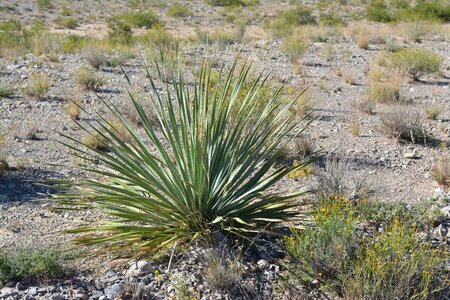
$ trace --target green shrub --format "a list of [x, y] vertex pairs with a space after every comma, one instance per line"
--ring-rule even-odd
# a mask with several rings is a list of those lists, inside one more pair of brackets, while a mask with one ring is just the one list
[[137, 27], [150, 28], [162, 25], [160, 20], [156, 13], [151, 10], [149, 10], [142, 12], [126, 12], [118, 14], [113, 15], [110, 19], [110, 23], [118, 23], [133, 28]]
[[331, 291], [342, 297], [350, 299], [410, 299], [414, 298], [429, 299], [439, 299], [441, 291], [445, 288], [448, 275], [442, 268], [442, 264], [446, 262], [445, 254], [435, 250], [425, 241], [418, 240], [416, 236], [416, 229], [407, 221], [397, 217], [399, 213], [393, 214], [394, 218], [385, 223], [381, 232], [370, 226], [375, 223], [368, 214], [362, 214], [366, 209], [364, 203], [355, 204], [344, 199], [334, 197], [319, 204], [314, 215], [314, 225], [301, 231], [293, 230], [293, 236], [286, 238], [286, 245], [291, 261], [291, 273], [288, 277], [291, 281], [310, 284], [313, 280], [318, 280], [321, 289]]
[[54, 20], [55, 21], [53, 22], [61, 27], [71, 29], [75, 29], [77, 26], [78, 28], [78, 23], [76, 19], [72, 17], [59, 17]]
[[206, 2], [214, 6], [246, 6], [255, 5], [259, 3], [259, 0], [206, 0]]
[[285, 39], [282, 45], [282, 52], [288, 55], [289, 58], [294, 61], [298, 61], [308, 50], [311, 44], [309, 40], [303, 35], [295, 33], [293, 33], [293, 34], [285, 38]]
[[111, 30], [108, 34], [108, 38], [111, 44], [122, 44], [129, 45], [132, 41], [132, 31], [130, 26], [123, 22], [120, 21], [116, 22], [109, 22], [108, 26], [109, 26]]
[[403, 102], [402, 97], [400, 93], [400, 86], [398, 82], [393, 81], [391, 82], [371, 82], [369, 86], [369, 90], [368, 95], [369, 100], [373, 102], [386, 103], [399, 103]]
[[65, 35], [61, 43], [60, 51], [64, 53], [73, 53], [78, 52], [84, 47], [88, 40], [88, 38], [77, 35]]
[[[182, 71], [171, 72], [170, 86], [163, 89], [174, 93], [163, 96], [148, 73], [153, 96], [149, 97], [160, 125], [155, 128], [139, 102], [131, 98], [144, 127], [145, 138], [141, 138], [117, 109], [110, 102], [104, 102], [123, 125], [131, 137], [128, 143], [122, 141], [115, 126], [99, 123], [100, 128], [92, 127], [91, 132], [102, 133], [108, 139], [109, 154], [89, 148], [95, 152], [86, 157], [86, 145], [74, 139], [69, 147], [78, 149], [88, 161], [99, 156], [104, 165], [98, 169], [93, 167], [91, 171], [103, 179], [69, 184], [80, 188], [87, 201], [79, 201], [80, 194], [58, 196], [60, 202], [88, 208], [97, 208], [116, 220], [77, 228], [70, 231], [87, 234], [76, 238], [77, 243], [91, 245], [104, 245], [125, 255], [127, 248], [148, 255], [149, 250], [171, 245], [176, 242], [192, 241], [203, 237], [208, 240], [218, 231], [224, 234], [236, 234], [247, 237], [267, 230], [269, 225], [286, 220], [293, 220], [299, 217], [291, 195], [269, 192], [269, 188], [289, 173], [310, 163], [311, 159], [304, 160], [296, 167], [275, 164], [283, 149], [294, 135], [289, 135], [294, 129], [295, 116], [289, 110], [294, 100], [272, 116], [281, 93], [277, 90], [270, 99], [265, 99], [265, 108], [250, 130], [245, 130], [252, 120], [252, 110], [246, 109], [262, 99], [255, 97], [263, 81], [256, 80], [242, 102], [238, 105], [236, 98], [242, 91], [250, 66], [246, 63], [235, 77], [235, 63], [227, 74], [220, 74], [216, 85], [210, 90], [209, 85], [211, 67], [202, 68], [200, 78], [193, 87], [188, 86], [182, 75]], [[161, 77], [165, 72], [164, 68], [159, 68]], [[236, 115], [231, 118], [232, 113], [237, 111]], [[161, 130], [162, 136], [155, 130]]]
[[37, 5], [40, 10], [45, 10], [51, 8], [52, 8], [53, 4], [52, 6], [52, 0], [36, 0]]
[[53, 249], [33, 249], [23, 248], [12, 251], [4, 250], [0, 251], [0, 284], [5, 284], [12, 281], [31, 282], [43, 282], [52, 279], [58, 279], [66, 275], [67, 270], [63, 263], [66, 258], [61, 251]]
[[11, 97], [16, 92], [12, 88], [4, 84], [0, 84], [0, 97]]
[[417, 47], [407, 48], [391, 54], [388, 58], [388, 65], [392, 68], [398, 69], [403, 71], [407, 73], [412, 76], [414, 80], [418, 80], [421, 77], [427, 74], [436, 73], [441, 70], [443, 60], [441, 56], [429, 50], [423, 48]]
[[176, 3], [170, 7], [167, 11], [167, 15], [171, 17], [176, 17], [183, 18], [188, 17], [193, 15], [192, 11], [191, 11], [187, 5], [181, 5], [178, 3]]
[[393, 17], [391, 15], [391, 11], [389, 10], [387, 5], [386, 5], [384, 0], [377, 0], [372, 2], [368, 5], [368, 7], [366, 13], [366, 18], [371, 21], [380, 22], [386, 23], [387, 22], [393, 21]]
[[281, 36], [286, 35], [292, 32], [296, 26], [306, 25], [311, 24], [316, 24], [317, 22], [316, 18], [312, 15], [312, 11], [310, 8], [300, 7], [300, 6], [294, 9], [284, 11], [279, 14], [272, 23], [272, 27], [276, 34]]
[[418, 1], [416, 5], [412, 7], [407, 6], [403, 6], [401, 10], [398, 11], [398, 20], [413, 20], [417, 21], [422, 20], [434, 21], [443, 22], [450, 22], [450, 3], [439, 0], [435, 0], [430, 2]]

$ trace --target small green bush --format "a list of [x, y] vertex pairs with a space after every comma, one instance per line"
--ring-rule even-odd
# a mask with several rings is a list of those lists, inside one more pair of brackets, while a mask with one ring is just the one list
[[248, 6], [255, 5], [259, 3], [259, 0], [206, 0], [206, 2], [214, 6]]
[[301, 231], [293, 230], [293, 236], [286, 238], [286, 246], [291, 260], [289, 280], [308, 284], [315, 280], [319, 281], [320, 289], [334, 292], [339, 296], [350, 299], [410, 299], [414, 298], [429, 299], [438, 299], [441, 291], [445, 288], [449, 275], [442, 268], [442, 264], [446, 262], [445, 254], [434, 249], [425, 241], [417, 240], [416, 229], [409, 221], [404, 219], [402, 215], [404, 208], [398, 211], [394, 210], [392, 215], [385, 215], [381, 218], [386, 221], [381, 232], [370, 224], [381, 224], [370, 217], [374, 214], [368, 212], [365, 202], [356, 203], [337, 197], [332, 197], [319, 204], [314, 215], [314, 225]]
[[64, 36], [63, 41], [62, 39], [60, 51], [64, 53], [73, 53], [78, 52], [84, 47], [88, 40], [88, 38], [77, 35], [68, 35]]
[[191, 11], [187, 5], [181, 5], [178, 3], [176, 3], [168, 9], [166, 13], [168, 16], [172, 17], [183, 18], [188, 17], [193, 15], [192, 11]]
[[407, 73], [412, 76], [414, 80], [419, 80], [423, 76], [427, 74], [436, 73], [441, 70], [443, 60], [441, 56], [429, 50], [423, 48], [417, 47], [413, 47], [411, 48], [407, 48], [391, 54], [388, 58], [388, 65], [392, 68], [398, 69]]
[[147, 28], [151, 28], [155, 26], [159, 26], [162, 25], [161, 21], [155, 12], [151, 10], [140, 12], [126, 12], [118, 14], [113, 15], [110, 19], [110, 23], [117, 23], [122, 24], [128, 26], [132, 28], [138, 27]]
[[24, 248], [20, 249], [16, 249], [13, 251], [4, 250], [0, 251], [0, 284], [5, 284], [12, 281], [30, 282], [34, 282], [38, 283], [52, 279], [58, 279], [67, 274], [67, 269], [63, 263], [67, 258], [61, 251], [53, 249], [33, 249]]
[[40, 10], [45, 10], [51, 8], [52, 8], [53, 4], [52, 6], [52, 0], [36, 0], [37, 5]]
[[5, 84], [1, 84], [0, 82], [0, 97], [11, 97], [15, 93], [14, 89], [13, 89]]
[[293, 34], [285, 38], [285, 39], [282, 45], [282, 52], [288, 55], [289, 58], [294, 61], [298, 61], [308, 50], [311, 44], [309, 40], [304, 36], [300, 34], [293, 33]]
[[111, 30], [108, 34], [108, 38], [111, 44], [115, 45], [116, 44], [120, 44], [129, 45], [132, 41], [132, 33], [131, 26], [121, 21], [117, 21], [115, 22], [109, 22], [108, 26]]
[[279, 14], [271, 24], [272, 28], [276, 34], [282, 36], [290, 34], [294, 29], [297, 26], [312, 24], [316, 24], [317, 22], [316, 18], [312, 14], [312, 9], [299, 6], [294, 9], [284, 11]]
[[54, 20], [55, 21], [53, 22], [61, 27], [71, 29], [75, 29], [77, 26], [78, 28], [78, 23], [76, 19], [72, 17], [59, 17]]
[[386, 23], [387, 22], [393, 21], [393, 17], [391, 15], [391, 11], [389, 10], [387, 5], [386, 5], [384, 0], [377, 0], [372, 2], [368, 5], [368, 7], [366, 13], [366, 18], [371, 21], [380, 22]]

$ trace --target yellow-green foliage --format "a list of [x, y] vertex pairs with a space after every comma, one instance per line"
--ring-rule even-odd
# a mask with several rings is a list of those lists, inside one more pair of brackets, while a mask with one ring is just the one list
[[[306, 178], [307, 177], [313, 173], [313, 167], [310, 165], [307, 166], [299, 169], [292, 172], [288, 174], [288, 177], [292, 179], [302, 178]], [[294, 167], [298, 167], [300, 164], [298, 160], [294, 160], [293, 165]]]
[[54, 20], [55, 21], [53, 22], [61, 27], [71, 29], [75, 29], [77, 26], [78, 28], [78, 23], [76, 19], [72, 17], [59, 17]]
[[371, 82], [369, 86], [369, 91], [368, 96], [370, 101], [374, 102], [387, 103], [393, 103], [401, 101], [400, 89], [400, 85], [396, 82]]
[[155, 12], [151, 10], [140, 12], [127, 12], [116, 14], [111, 17], [110, 22], [115, 23], [121, 23], [130, 27], [136, 27], [151, 28], [162, 24], [159, 18]]
[[316, 24], [316, 18], [312, 14], [312, 10], [309, 8], [299, 6], [299, 7], [290, 10], [286, 10], [280, 13], [275, 19], [272, 23], [271, 26], [273, 30], [276, 35], [282, 36], [286, 35], [290, 33], [298, 26], [310, 24]]
[[172, 17], [183, 18], [188, 17], [193, 15], [192, 11], [190, 9], [187, 5], [182, 5], [178, 3], [176, 3], [168, 9], [166, 13], [168, 16]]
[[31, 76], [30, 76], [26, 90], [27, 94], [31, 96], [39, 98], [43, 98], [46, 95], [50, 88], [50, 80], [47, 74], [43, 73], [39, 74], [35, 74]]
[[104, 83], [104, 81], [95, 71], [95, 70], [88, 68], [82, 67], [77, 70], [77, 71], [75, 75], [75, 79], [78, 85], [83, 88], [92, 90], [96, 90], [100, 88]]
[[[295, 282], [308, 283], [317, 278], [321, 285], [321, 289], [332, 291], [338, 295], [350, 299], [438, 299], [440, 290], [447, 284], [448, 276], [439, 266], [445, 261], [445, 254], [435, 250], [425, 241], [418, 240], [414, 219], [410, 219], [400, 210], [373, 208], [371, 204], [364, 201], [356, 204], [340, 197], [332, 197], [319, 204], [314, 215], [314, 226], [308, 227], [303, 231], [292, 230], [293, 236], [286, 238], [286, 246], [291, 259], [293, 273], [289, 279]], [[377, 224], [376, 219], [381, 219], [384, 231], [380, 232], [371, 224]], [[357, 230], [363, 226], [371, 232], [367, 235], [361, 230]]]
[[411, 75], [414, 80], [418, 80], [422, 76], [427, 74], [436, 73], [441, 70], [443, 60], [441, 56], [431, 51], [424, 48], [418, 47], [414, 47], [410, 48], [407, 48], [391, 54], [388, 58], [388, 65], [392, 68], [398, 69], [403, 71]]
[[259, 3], [259, 0], [205, 0], [210, 4], [216, 6], [248, 6], [255, 5]]
[[282, 49], [283, 52], [288, 55], [291, 60], [296, 61], [297, 61], [306, 53], [310, 46], [310, 42], [309, 39], [302, 34], [298, 33], [293, 33], [293, 34], [285, 38], [285, 41], [283, 42]]

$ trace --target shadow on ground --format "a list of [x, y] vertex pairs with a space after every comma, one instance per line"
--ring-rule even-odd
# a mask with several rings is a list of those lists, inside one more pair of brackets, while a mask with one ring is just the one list
[[22, 201], [28, 201], [36, 199], [42, 199], [48, 197], [48, 195], [57, 191], [57, 189], [52, 186], [51, 180], [62, 180], [65, 176], [61, 173], [31, 168], [26, 168], [19, 170], [8, 170], [0, 179], [0, 203]]

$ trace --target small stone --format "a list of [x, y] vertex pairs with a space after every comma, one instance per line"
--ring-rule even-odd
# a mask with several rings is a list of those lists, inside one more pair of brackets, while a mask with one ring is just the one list
[[131, 266], [126, 273], [128, 277], [129, 276], [138, 276], [147, 274], [151, 273], [154, 269], [150, 264], [148, 261], [140, 260], [142, 261], [138, 261]]
[[441, 212], [443, 213], [445, 217], [449, 218], [450, 216], [450, 205], [446, 206], [441, 208]]
[[28, 294], [34, 296], [38, 294], [38, 290], [37, 287], [30, 287], [28, 290]]
[[21, 282], [17, 282], [17, 284], [15, 286], [16, 289], [20, 291], [23, 290], [25, 290], [25, 287]]
[[257, 263], [258, 267], [261, 267], [259, 268], [264, 269], [268, 267], [269, 265], [269, 264], [266, 260], [262, 259], [260, 259]]
[[123, 288], [123, 284], [119, 283], [116, 283], [115, 285], [109, 286], [104, 289], [105, 296], [110, 299], [114, 299], [121, 291], [122, 293]]
[[417, 154], [414, 152], [407, 152], [404, 154], [404, 158], [409, 159], [417, 159], [419, 158]]

